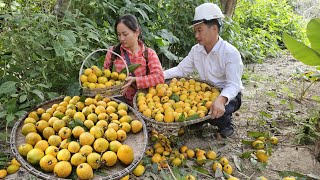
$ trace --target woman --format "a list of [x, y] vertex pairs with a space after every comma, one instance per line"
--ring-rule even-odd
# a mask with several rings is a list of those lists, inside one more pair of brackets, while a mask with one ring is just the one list
[[[134, 95], [138, 89], [142, 89], [151, 87], [156, 85], [160, 83], [164, 83], [164, 76], [161, 64], [157, 55], [153, 49], [145, 47], [144, 43], [141, 40], [141, 29], [135, 16], [129, 14], [121, 17], [116, 21], [115, 26], [115, 31], [117, 34], [120, 44], [109, 49], [121, 55], [124, 60], [126, 60], [127, 64], [141, 64], [137, 69], [126, 78], [126, 84], [122, 87], [121, 92], [124, 96], [130, 105], [132, 105]], [[125, 66], [124, 62], [118, 57], [114, 55], [110, 52], [108, 52], [105, 59], [104, 66], [105, 69], [112, 69], [113, 64], [117, 72], [121, 71]]]

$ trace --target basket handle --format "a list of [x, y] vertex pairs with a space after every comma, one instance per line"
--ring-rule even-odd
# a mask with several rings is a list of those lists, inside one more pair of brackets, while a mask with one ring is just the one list
[[126, 61], [117, 53], [111, 50], [107, 49], [98, 49], [92, 52], [86, 57], [81, 66], [79, 73], [79, 83], [81, 87], [82, 88], [83, 88], [80, 78], [81, 75], [83, 71], [84, 64], [86, 63], [90, 56], [92, 56], [94, 53], [104, 51], [110, 52], [118, 57], [124, 62], [127, 73], [127, 78], [129, 75], [129, 71]]

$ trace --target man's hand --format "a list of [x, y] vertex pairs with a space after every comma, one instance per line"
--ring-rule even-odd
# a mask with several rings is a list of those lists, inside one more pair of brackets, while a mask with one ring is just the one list
[[208, 114], [211, 114], [212, 119], [216, 119], [222, 116], [225, 112], [225, 105], [227, 101], [227, 98], [223, 96], [218, 96], [214, 102], [212, 104], [210, 110]]
[[130, 76], [125, 79], [125, 80], [127, 83], [123, 86], [121, 88], [121, 94], [124, 94], [126, 91], [131, 85], [131, 84], [135, 83], [136, 79], [136, 77], [134, 77]]

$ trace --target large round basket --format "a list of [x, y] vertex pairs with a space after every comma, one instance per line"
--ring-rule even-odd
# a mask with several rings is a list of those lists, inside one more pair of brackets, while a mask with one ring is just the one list
[[[126, 144], [131, 146], [134, 152], [134, 159], [132, 163], [126, 167], [117, 162], [114, 166], [110, 167], [101, 166], [98, 171], [94, 170], [94, 180], [99, 179], [103, 180], [108, 179], [119, 179], [125, 176], [134, 170], [139, 163], [143, 157], [146, 149], [148, 137], [146, 125], [144, 121], [132, 107], [128, 106], [128, 113], [132, 118], [140, 120], [143, 126], [143, 130], [135, 134], [128, 135], [126, 140], [121, 144]], [[18, 148], [21, 144], [25, 143], [25, 138], [22, 134], [22, 128], [24, 121], [27, 117], [29, 113], [27, 113], [16, 122], [12, 130], [10, 138], [10, 146], [13, 153], [16, 158], [22, 165], [26, 170], [34, 175], [39, 178], [46, 179], [62, 179], [64, 178], [59, 178], [52, 173], [47, 173], [40, 170], [40, 167], [35, 167], [28, 163], [27, 160], [18, 153]], [[35, 110], [38, 108], [49, 108], [54, 104], [62, 102], [64, 97], [59, 97], [59, 98], [48, 101], [39, 105], [32, 110]], [[111, 97], [110, 99], [119, 103], [121, 102]]]
[[89, 67], [93, 63], [89, 60], [92, 55], [98, 52], [110, 52], [118, 57], [124, 62], [126, 70], [127, 76], [127, 78], [129, 74], [129, 70], [126, 62], [120, 55], [115, 52], [108, 49], [99, 49], [92, 52], [86, 57], [81, 66], [79, 73], [79, 82], [80, 86], [82, 89], [82, 94], [86, 96], [93, 96], [97, 94], [100, 94], [106, 97], [117, 97], [122, 96], [120, 92], [121, 88], [124, 84], [125, 83], [124, 81], [119, 85], [115, 85], [110, 87], [100, 88], [96, 88], [92, 89], [85, 87], [82, 86], [81, 80], [80, 78], [84, 71], [84, 67]]
[[[146, 120], [147, 122], [162, 128], [165, 129], [173, 130], [174, 129], [178, 129], [181, 127], [193, 124], [199, 123], [203, 121], [207, 120], [211, 118], [210, 115], [207, 115], [201, 118], [194, 119], [181, 122], [170, 122], [172, 123], [162, 122], [156, 121], [155, 119], [144, 116], [138, 109], [139, 109], [137, 103], [137, 97], [139, 93], [140, 92], [147, 93], [148, 90], [146, 89], [140, 89], [135, 95], [133, 99], [133, 104], [134, 108], [142, 118]], [[176, 77], [176, 79], [178, 79], [183, 78], [187, 80], [194, 79], [194, 80], [199, 82], [208, 84], [208, 85], [217, 89], [220, 91], [221, 91], [221, 87], [220, 89], [218, 86], [211, 82], [203, 80], [186, 77]], [[169, 84], [172, 79], [166, 79], [164, 83]]]

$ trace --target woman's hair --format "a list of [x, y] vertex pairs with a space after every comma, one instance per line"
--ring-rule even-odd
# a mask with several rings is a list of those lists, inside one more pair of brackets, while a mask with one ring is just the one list
[[[116, 34], [117, 32], [117, 27], [119, 23], [123, 23], [126, 26], [131, 30], [135, 32], [141, 29], [137, 19], [134, 15], [130, 14], [126, 14], [126, 15], [119, 17], [116, 22], [114, 27], [115, 31]], [[138, 38], [141, 40], [142, 39], [141, 35], [142, 37], [142, 33], [141, 30]]]

